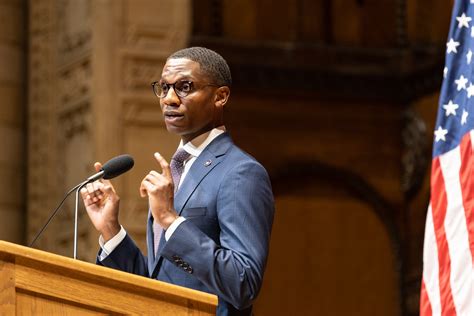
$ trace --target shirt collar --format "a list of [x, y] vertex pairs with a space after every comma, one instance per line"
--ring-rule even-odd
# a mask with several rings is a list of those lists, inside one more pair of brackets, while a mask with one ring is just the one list
[[[194, 157], [198, 157], [207, 146], [217, 137], [226, 131], [225, 125], [222, 125], [198, 136], [192, 140], [183, 145], [183, 141], [181, 140], [178, 148], [183, 148]], [[202, 141], [199, 143], [198, 139]]]

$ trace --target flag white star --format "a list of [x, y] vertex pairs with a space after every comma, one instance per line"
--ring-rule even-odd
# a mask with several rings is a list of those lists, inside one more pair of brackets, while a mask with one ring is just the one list
[[474, 85], [471, 83], [470, 83], [468, 88], [466, 89], [468, 93], [468, 98], [469, 98], [474, 95]]
[[448, 72], [448, 68], [446, 67], [444, 67], [443, 72], [443, 78], [446, 78]]
[[463, 111], [461, 121], [461, 125], [463, 125], [467, 122], [467, 118], [469, 114], [464, 108]]
[[459, 105], [452, 102], [452, 100], [451, 99], [448, 103], [448, 104], [443, 105], [443, 109], [444, 108], [446, 112], [446, 116], [449, 116], [451, 114], [455, 116], [456, 115], [456, 111], [459, 107]]
[[474, 37], [474, 26], [472, 27], [471, 28], [471, 37]]
[[471, 63], [472, 55], [473, 54], [472, 50], [469, 50], [467, 54], [466, 53], [467, 64], [470, 64]]
[[445, 135], [449, 132], [448, 131], [447, 129], [443, 129], [440, 125], [437, 130], [434, 132], [435, 136], [435, 141], [437, 142], [441, 140], [444, 141], [446, 141]]
[[469, 22], [471, 22], [472, 18], [467, 16], [466, 15], [463, 11], [463, 14], [460, 16], [456, 17], [456, 20], [458, 20], [458, 27], [459, 29], [463, 27], [464, 26], [468, 28], [469, 28]]
[[446, 45], [447, 47], [447, 53], [449, 54], [451, 52], [457, 53], [457, 46], [461, 45], [460, 44], [460, 43], [453, 40], [453, 38], [452, 37]]
[[462, 75], [458, 78], [460, 79], [455, 80], [455, 82], [457, 86], [457, 90], [460, 91], [462, 89], [466, 89], [466, 85], [468, 81], [469, 80]]
[[464, 27], [469, 28], [469, 23], [472, 19], [472, 18], [465, 15], [465, 13], [461, 13], [463, 14], [459, 17], [456, 17], [456, 18], [458, 22], [458, 28], [460, 28]]

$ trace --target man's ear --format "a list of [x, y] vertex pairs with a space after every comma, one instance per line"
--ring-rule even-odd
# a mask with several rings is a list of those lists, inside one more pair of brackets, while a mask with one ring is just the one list
[[215, 95], [215, 105], [218, 107], [222, 107], [222, 109], [227, 102], [230, 95], [230, 90], [228, 86], [222, 86], [217, 89]]

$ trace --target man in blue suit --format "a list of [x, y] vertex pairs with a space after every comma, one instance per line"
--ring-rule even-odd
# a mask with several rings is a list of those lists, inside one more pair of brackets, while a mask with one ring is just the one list
[[[214, 51], [199, 46], [178, 51], [168, 58], [162, 72], [161, 80], [152, 84], [155, 94], [159, 99], [167, 130], [182, 137], [177, 151], [170, 164], [158, 153], [154, 154], [162, 172], [152, 170], [144, 178], [140, 187], [141, 196], [148, 198], [150, 212], [147, 227], [148, 257], [144, 256], [118, 221], [119, 198], [110, 182], [103, 180], [91, 184], [81, 192], [88, 214], [97, 230], [101, 233], [98, 263], [110, 267], [190, 288], [216, 294], [219, 299], [217, 315], [251, 315], [252, 303], [260, 290], [267, 257], [274, 211], [274, 203], [270, 182], [266, 171], [256, 160], [234, 145], [224, 126], [224, 107], [230, 95], [231, 75], [226, 61]], [[100, 170], [101, 164], [95, 163], [96, 170]]]

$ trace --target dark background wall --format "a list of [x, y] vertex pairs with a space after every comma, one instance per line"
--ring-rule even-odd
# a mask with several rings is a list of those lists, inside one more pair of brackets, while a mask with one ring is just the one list
[[[143, 245], [147, 202], [137, 197], [137, 188], [144, 173], [154, 167], [151, 153], [158, 149], [169, 158], [177, 144], [177, 138], [169, 137], [161, 120], [157, 102], [148, 85], [158, 78], [168, 53], [189, 45], [202, 45], [216, 50], [226, 58], [231, 67], [234, 83], [226, 115], [227, 125], [236, 142], [263, 163], [271, 177], [276, 199], [276, 213], [269, 259], [263, 287], [255, 308], [255, 315], [417, 315], [422, 265], [422, 252], [425, 216], [429, 198], [429, 176], [432, 136], [442, 72], [452, 1], [438, 0], [119, 0], [0, 0], [0, 13], [5, 27], [0, 28], [0, 136], [4, 144], [0, 168], [2, 175], [0, 202], [0, 238], [21, 243], [29, 242], [62, 196], [71, 186], [91, 172], [92, 163], [125, 152], [131, 153], [137, 162], [134, 171], [116, 180], [115, 184], [122, 196], [122, 221], [139, 244]], [[71, 256], [72, 206], [71, 200], [36, 245], [40, 249]], [[82, 260], [93, 261], [97, 248], [97, 234], [81, 213], [79, 254]]]
[[429, 168], [434, 117], [437, 109], [437, 93], [440, 87], [451, 3], [443, 1], [354, 1], [315, 1], [293, 0], [269, 1], [202, 1], [193, 2], [194, 21], [191, 43], [211, 47], [222, 53], [231, 65], [235, 82], [232, 99], [228, 111], [231, 131], [238, 143], [262, 161], [271, 174], [277, 201], [277, 208], [268, 268], [262, 292], [255, 313], [265, 315], [287, 314], [348, 315], [417, 315], [422, 267], [422, 253], [424, 218], [429, 198]]

